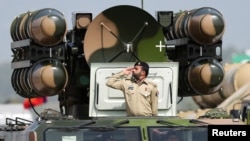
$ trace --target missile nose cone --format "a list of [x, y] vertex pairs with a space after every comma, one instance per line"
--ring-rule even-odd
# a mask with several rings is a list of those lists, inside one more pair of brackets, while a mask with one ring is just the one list
[[52, 20], [48, 17], [44, 17], [40, 25], [41, 31], [43, 32], [45, 36], [49, 37], [53, 37], [54, 31], [55, 33], [56, 26], [53, 20]]
[[64, 36], [66, 27], [66, 22], [65, 24], [64, 20], [59, 17], [55, 15], [50, 15], [52, 16], [47, 16], [43, 18], [40, 24], [40, 27], [41, 31], [45, 37], [50, 38], [59, 38]]
[[203, 45], [209, 45], [217, 43], [223, 37], [225, 29], [225, 23], [222, 13], [217, 10], [213, 8], [208, 7], [204, 7], [199, 9], [198, 9], [191, 12], [188, 21], [188, 27], [187, 27], [190, 38], [191, 38], [197, 43]]
[[49, 66], [44, 67], [42, 71], [40, 77], [41, 75], [41, 80], [42, 84], [48, 88], [53, 88], [51, 89], [58, 88], [62, 88], [60, 87], [64, 86], [66, 80], [65, 79], [65, 74], [63, 70], [59, 68], [55, 67], [49, 65]]
[[206, 64], [204, 65], [203, 65], [200, 71], [200, 79], [203, 84], [207, 86], [211, 86], [211, 87], [219, 85], [222, 81], [224, 75], [223, 71], [222, 71], [216, 66], [212, 64]]
[[52, 96], [57, 94], [64, 89], [68, 81], [68, 75], [66, 69], [58, 60], [50, 59], [45, 59], [36, 63], [31, 69], [29, 73], [30, 73], [30, 82], [32, 87], [37, 94], [43, 96]]
[[67, 32], [67, 25], [66, 20], [63, 14], [59, 11], [55, 9], [48, 8], [44, 8], [36, 11], [30, 12], [25, 13], [21, 14], [12, 21], [10, 32], [11, 32], [11, 36], [14, 41], [17, 41], [25, 39], [32, 39], [32, 41], [42, 46], [46, 47], [50, 46], [54, 46], [62, 42]]
[[224, 23], [223, 18], [222, 20], [220, 16], [207, 14], [207, 15], [204, 16], [201, 21], [200, 28], [203, 34], [208, 37], [212, 37], [212, 38], [217, 36], [221, 34], [223, 32], [224, 28]]
[[66, 24], [65, 20], [61, 18], [56, 15], [47, 15], [49, 16], [45, 16], [42, 18], [39, 26], [37, 26], [40, 30], [40, 36], [35, 35], [39, 41], [45, 45], [50, 45], [51, 43], [55, 44], [61, 41], [65, 34], [66, 28]]
[[188, 79], [191, 86], [194, 91], [201, 94], [205, 93], [207, 94], [212, 93], [216, 91], [220, 88], [223, 81], [224, 75], [224, 70], [222, 66], [218, 61], [211, 58], [201, 58], [197, 60], [190, 65], [188, 73]]

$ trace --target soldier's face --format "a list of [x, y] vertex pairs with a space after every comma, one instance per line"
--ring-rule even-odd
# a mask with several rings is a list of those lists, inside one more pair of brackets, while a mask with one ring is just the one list
[[142, 67], [140, 66], [135, 66], [133, 71], [132, 74], [132, 75], [135, 79], [139, 80], [140, 76], [141, 78]]

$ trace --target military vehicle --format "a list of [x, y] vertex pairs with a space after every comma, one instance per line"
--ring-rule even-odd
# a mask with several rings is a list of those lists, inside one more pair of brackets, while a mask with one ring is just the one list
[[[154, 17], [141, 8], [129, 5], [118, 5], [105, 10], [93, 18], [92, 13], [80, 12], [72, 12], [73, 29], [67, 29], [68, 25], [63, 14], [58, 10], [51, 8], [47, 8], [26, 12], [19, 15], [13, 20], [10, 30], [12, 39], [11, 48], [13, 55], [11, 66], [13, 70], [11, 78], [12, 86], [16, 93], [22, 97], [30, 99], [40, 97], [58, 96], [60, 111], [45, 109], [40, 113], [35, 112], [37, 116], [36, 120], [32, 121], [21, 118], [6, 119], [6, 125], [1, 126], [0, 141], [85, 141], [108, 140], [123, 141], [127, 140], [144, 141], [164, 141], [170, 131], [177, 132], [181, 140], [191, 141], [196, 140], [208, 141], [209, 125], [229, 124], [246, 125], [238, 113], [235, 118], [226, 112], [218, 110], [211, 111], [199, 119], [185, 119], [177, 116], [177, 98], [180, 97], [209, 95], [217, 92], [221, 89], [225, 75], [222, 63], [222, 39], [225, 29], [225, 23], [222, 13], [211, 7], [205, 7], [177, 12], [169, 11], [156, 11], [156, 16]], [[128, 66], [132, 65], [137, 61], [147, 61], [150, 66], [149, 78], [157, 84], [159, 89], [159, 115], [151, 117], [127, 117], [123, 95], [120, 91], [109, 88], [105, 85], [106, 79], [113, 74]], [[245, 112], [249, 107], [245, 105]]]

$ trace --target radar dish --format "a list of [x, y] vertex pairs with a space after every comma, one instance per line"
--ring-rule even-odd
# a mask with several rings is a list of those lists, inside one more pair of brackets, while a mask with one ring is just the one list
[[133, 62], [138, 60], [142, 61], [151, 62], [161, 62], [166, 61], [165, 48], [165, 44], [164, 35], [161, 27], [159, 23], [150, 14], [143, 10], [139, 8], [133, 6], [125, 5], [119, 5], [105, 10], [94, 18], [90, 24], [85, 34], [83, 47], [85, 58], [88, 64], [92, 62]]

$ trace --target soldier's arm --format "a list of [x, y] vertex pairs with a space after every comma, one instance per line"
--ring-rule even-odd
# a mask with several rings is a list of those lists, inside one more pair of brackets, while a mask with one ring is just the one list
[[118, 89], [122, 89], [123, 84], [124, 82], [123, 80], [130, 75], [131, 75], [132, 72], [134, 68], [132, 67], [128, 67], [126, 68], [120, 72], [117, 73], [113, 75], [109, 78], [108, 79], [106, 83], [106, 85], [112, 88]]
[[120, 71], [122, 72], [119, 72], [113, 75], [107, 79], [106, 85], [109, 87], [116, 89], [122, 89], [122, 85], [123, 81], [122, 81], [126, 75], [125, 76], [124, 71]]
[[154, 85], [154, 87], [152, 91], [151, 96], [152, 104], [151, 102], [152, 114], [153, 116], [157, 116], [158, 114], [158, 89], [156, 85]]

